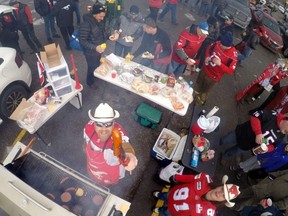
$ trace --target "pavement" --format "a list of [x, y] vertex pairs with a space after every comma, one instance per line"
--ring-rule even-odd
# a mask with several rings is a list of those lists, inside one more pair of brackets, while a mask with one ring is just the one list
[[[86, 157], [82, 150], [83, 138], [83, 129], [89, 118], [87, 113], [89, 109], [93, 110], [101, 102], [106, 102], [119, 111], [121, 116], [118, 121], [128, 132], [131, 143], [134, 147], [139, 161], [138, 165], [131, 175], [127, 173], [125, 178], [120, 181], [116, 186], [110, 187], [112, 193], [125, 199], [132, 203], [127, 216], [147, 216], [152, 214], [151, 209], [155, 202], [151, 195], [151, 191], [161, 189], [162, 185], [154, 181], [161, 166], [160, 162], [150, 157], [150, 152], [162, 129], [167, 128], [179, 134], [181, 129], [189, 127], [192, 117], [204, 109], [208, 112], [216, 105], [221, 109], [216, 113], [221, 119], [219, 130], [213, 134], [217, 137], [221, 137], [235, 128], [238, 123], [242, 123], [248, 119], [248, 110], [257, 107], [268, 96], [267, 92], [261, 95], [261, 99], [249, 105], [238, 105], [234, 98], [236, 92], [242, 89], [256, 77], [269, 64], [276, 59], [276, 55], [259, 45], [251, 57], [244, 62], [242, 67], [238, 67], [232, 76], [225, 75], [222, 81], [215, 87], [205, 106], [199, 107], [192, 103], [185, 116], [180, 116], [139, 96], [100, 80], [96, 80], [96, 89], [90, 89], [85, 85], [86, 71], [87, 66], [84, 57], [81, 52], [73, 51], [80, 82], [84, 85], [83, 93], [83, 107], [79, 110], [68, 104], [64, 107], [37, 131], [43, 140], [35, 135], [31, 135], [22, 131], [15, 122], [9, 121], [0, 125], [0, 158], [4, 158], [11, 148], [15, 140], [20, 140], [26, 145], [34, 136], [38, 138], [32, 148], [36, 151], [42, 151], [86, 176]], [[177, 16], [179, 25], [171, 25], [169, 13], [165, 17], [163, 22], [158, 25], [169, 33], [172, 42], [175, 42], [181, 30], [195, 22], [202, 20], [185, 5], [179, 3]], [[135, 109], [141, 101], [146, 101], [164, 113], [161, 122], [156, 129], [145, 128], [133, 120]], [[232, 182], [238, 184], [242, 187], [248, 186], [245, 176], [239, 182], [229, 170], [229, 165], [237, 163], [240, 158], [232, 158], [221, 164], [217, 161], [216, 173], [213, 177], [215, 182], [220, 182], [223, 175], [228, 174]], [[25, 52], [24, 58], [30, 66], [33, 73], [32, 93], [40, 88], [36, 63], [36, 57], [32, 55], [22, 36], [20, 36], [20, 44]], [[36, 23], [35, 28], [38, 37], [42, 43], [46, 43], [43, 23], [38, 14], [33, 10], [33, 15]], [[145, 17], [148, 13], [148, 1], [133, 0], [124, 2], [124, 12], [133, 4], [139, 5]], [[55, 40], [60, 46], [70, 69], [72, 69], [68, 51], [64, 50], [64, 43], [61, 38]], [[226, 216], [236, 214], [223, 207], [217, 214]], [[81, 0], [81, 12], [86, 10], [87, 5], [92, 5], [91, 1]], [[188, 81], [195, 81], [198, 75], [194, 73], [183, 77]], [[235, 28], [235, 43], [239, 42], [240, 29]], [[113, 43], [109, 42], [105, 54], [112, 52], [114, 47]], [[223, 146], [216, 146], [215, 150], [219, 153], [225, 150]], [[33, 8], [33, 1], [29, 0], [29, 5]], [[190, 174], [191, 170], [188, 169], [184, 171]], [[0, 0], [1, 4], [9, 3]], [[45, 145], [44, 141], [50, 144], [49, 146]]]

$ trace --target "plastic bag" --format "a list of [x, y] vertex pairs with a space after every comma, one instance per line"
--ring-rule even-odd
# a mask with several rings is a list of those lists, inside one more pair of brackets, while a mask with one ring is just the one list
[[72, 35], [70, 39], [70, 47], [75, 50], [82, 51], [83, 51], [83, 50], [79, 42], [79, 30], [75, 30]]

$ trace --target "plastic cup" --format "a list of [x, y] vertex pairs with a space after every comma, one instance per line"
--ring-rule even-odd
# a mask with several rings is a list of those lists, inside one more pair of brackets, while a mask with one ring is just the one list
[[112, 72], [111, 75], [113, 79], [116, 78], [116, 72]]

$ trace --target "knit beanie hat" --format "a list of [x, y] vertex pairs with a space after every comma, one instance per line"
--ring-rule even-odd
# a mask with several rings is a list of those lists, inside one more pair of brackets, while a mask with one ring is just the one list
[[130, 13], [134, 15], [140, 14], [139, 13], [139, 9], [136, 5], [132, 5], [130, 8]]
[[228, 47], [230, 47], [233, 43], [233, 37], [231, 32], [226, 32], [225, 34], [221, 36], [221, 40], [220, 40], [222, 45]]
[[98, 14], [102, 12], [106, 13], [106, 10], [104, 6], [99, 4], [94, 4], [92, 8], [91, 12], [94, 16], [94, 14]]

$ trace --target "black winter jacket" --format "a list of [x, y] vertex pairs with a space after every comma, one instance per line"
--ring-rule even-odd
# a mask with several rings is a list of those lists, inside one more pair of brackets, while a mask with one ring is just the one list
[[[44, 17], [45, 16], [49, 15], [51, 11], [51, 9], [50, 8], [47, 0], [34, 0], [34, 5], [36, 12], [40, 15]], [[49, 0], [51, 3], [53, 7], [53, 0]]]
[[91, 55], [99, 55], [101, 54], [96, 51], [97, 46], [103, 43], [107, 40], [107, 36], [105, 33], [105, 25], [104, 21], [99, 22], [94, 18], [92, 14], [85, 14], [83, 17], [83, 21], [80, 26], [79, 35], [79, 40], [80, 44], [83, 49], [84, 53]]
[[73, 13], [75, 10], [75, 5], [74, 0], [59, 0], [54, 6], [52, 10], [51, 15], [56, 17], [56, 22], [58, 27], [62, 27], [73, 26]]

